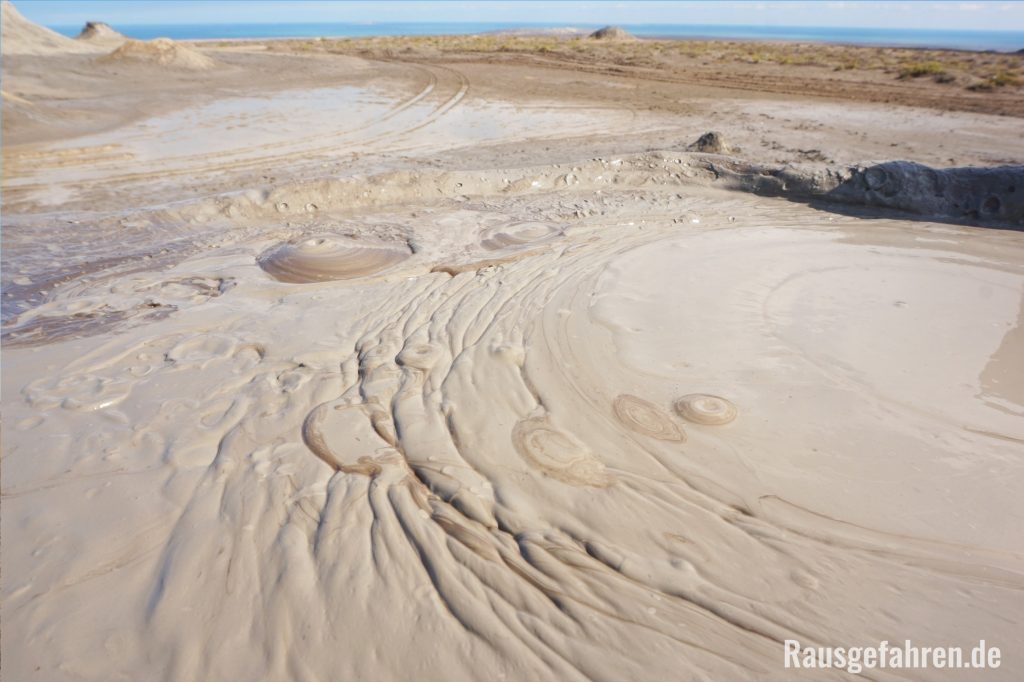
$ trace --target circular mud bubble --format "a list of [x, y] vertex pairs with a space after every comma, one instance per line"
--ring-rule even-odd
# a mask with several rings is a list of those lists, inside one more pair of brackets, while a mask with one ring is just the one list
[[694, 423], [706, 425], [724, 425], [734, 420], [737, 415], [737, 409], [730, 401], [717, 396], [706, 394], [689, 394], [678, 399], [674, 405], [676, 412], [685, 419]]
[[562, 229], [556, 225], [535, 221], [508, 224], [486, 230], [481, 236], [481, 246], [487, 250], [494, 251], [525, 246], [543, 242], [562, 236]]
[[279, 244], [264, 251], [257, 259], [259, 266], [271, 276], [280, 281], [290, 283], [311, 283], [338, 280], [355, 279], [380, 272], [408, 258], [411, 252], [405, 245], [368, 242], [336, 235], [317, 235]]
[[552, 425], [544, 418], [533, 418], [519, 421], [512, 431], [512, 442], [519, 454], [531, 465], [551, 477], [569, 485], [580, 486], [605, 487], [611, 484], [612, 479], [605, 471], [604, 465], [594, 457], [588, 448], [573, 435]]
[[674, 423], [668, 415], [655, 405], [638, 397], [627, 394], [621, 394], [613, 401], [613, 411], [616, 417], [623, 425], [636, 432], [660, 440], [682, 442], [686, 439], [685, 433]]

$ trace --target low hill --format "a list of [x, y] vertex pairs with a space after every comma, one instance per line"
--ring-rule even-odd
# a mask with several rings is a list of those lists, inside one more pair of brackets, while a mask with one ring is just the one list
[[74, 38], [79, 41], [87, 41], [94, 44], [119, 44], [129, 39], [109, 25], [103, 22], [93, 22], [91, 21], [86, 23], [81, 32]]
[[189, 70], [206, 70], [216, 66], [218, 62], [195, 49], [181, 44], [167, 38], [158, 38], [150, 41], [142, 41], [130, 39], [125, 40], [122, 45], [103, 58], [103, 62], [127, 62], [156, 65]]
[[26, 19], [9, 0], [3, 0], [0, 4], [0, 41], [3, 55], [34, 55], [38, 56], [55, 54], [76, 53], [97, 53], [101, 48], [66, 37]]

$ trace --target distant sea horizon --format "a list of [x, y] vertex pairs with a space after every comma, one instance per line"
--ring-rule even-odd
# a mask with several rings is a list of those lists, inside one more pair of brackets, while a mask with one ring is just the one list
[[[890, 28], [817, 27], [726, 25], [640, 24], [622, 24], [623, 28], [637, 36], [649, 38], [758, 40], [763, 41], [801, 41], [872, 46], [1004, 51], [1012, 52], [1024, 49], [1024, 31], [935, 30]], [[597, 24], [578, 24], [574, 25], [500, 22], [448, 23], [420, 23], [413, 23], [182, 24], [116, 25], [115, 29], [132, 38], [146, 40], [158, 37], [187, 40], [318, 37], [414, 36], [486, 33], [519, 29], [532, 30], [571, 28], [594, 30], [602, 26]], [[64, 35], [74, 37], [83, 26], [59, 25], [49, 27]]]

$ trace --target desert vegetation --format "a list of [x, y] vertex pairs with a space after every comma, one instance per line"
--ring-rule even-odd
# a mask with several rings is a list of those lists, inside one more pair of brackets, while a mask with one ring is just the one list
[[565, 61], [610, 63], [625, 66], [654, 68], [721, 67], [735, 64], [765, 68], [780, 67], [814, 67], [834, 72], [868, 72], [895, 81], [927, 79], [949, 87], [977, 91], [1021, 87], [1024, 73], [1024, 55], [1017, 53], [976, 52], [951, 50], [849, 46], [812, 43], [762, 42], [719, 40], [656, 40], [602, 41], [583, 36], [478, 34], [439, 36], [390, 36], [355, 38], [324, 38], [283, 41], [276, 49], [333, 52], [378, 58], [463, 58], [475, 56], [530, 55]]

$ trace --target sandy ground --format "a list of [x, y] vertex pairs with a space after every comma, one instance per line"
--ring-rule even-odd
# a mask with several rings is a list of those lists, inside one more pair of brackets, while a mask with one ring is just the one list
[[[984, 112], [759, 91], [536, 63], [541, 57], [362, 56], [283, 43], [183, 47], [203, 54], [79, 49], [38, 33], [24, 46], [4, 35], [2, 655], [4, 680], [397, 680], [856, 679], [842, 672], [783, 670], [783, 640], [819, 646], [874, 646], [880, 641], [972, 648], [980, 639], [1002, 648], [1003, 665], [975, 679], [1020, 680], [1024, 573], [1024, 373], [1024, 239], [1022, 232], [727, 191], [714, 168], [728, 158], [689, 148], [707, 130], [721, 131], [735, 160], [818, 169], [897, 158], [942, 166], [1020, 164], [1024, 158], [1023, 119]], [[964, 671], [870, 671], [869, 679], [958, 680]]]

